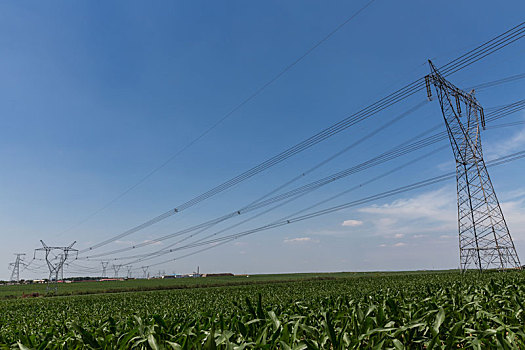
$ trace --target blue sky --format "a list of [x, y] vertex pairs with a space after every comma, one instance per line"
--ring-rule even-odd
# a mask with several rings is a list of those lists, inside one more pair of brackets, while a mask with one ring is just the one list
[[[304, 139], [428, 72], [427, 59], [431, 58], [439, 66], [523, 21], [524, 2], [465, 1], [436, 4], [418, 1], [397, 2], [378, 0], [241, 109], [139, 186], [82, 225], [76, 225], [159, 166], [306, 51], [367, 2], [363, 1], [322, 3], [310, 1], [212, 2], [88, 2], [24, 3], [4, 2], [0, 4], [1, 81], [0, 176], [0, 266], [7, 266], [15, 252], [27, 253], [30, 261], [41, 239], [52, 245], [67, 245], [75, 239], [80, 249], [129, 229], [198, 195]], [[453, 181], [245, 238], [154, 269], [169, 272], [190, 272], [200, 265], [203, 272], [262, 273], [266, 272], [388, 270], [457, 267], [458, 261], [455, 186]], [[242, 184], [161, 223], [100, 249], [100, 252], [145, 241], [238, 209], [352, 143], [358, 138], [427, 98], [421, 93]], [[364, 161], [442, 121], [438, 104], [434, 101], [296, 183], [303, 184]], [[519, 253], [525, 252], [523, 162], [519, 161], [489, 169]], [[523, 40], [449, 77], [461, 88], [525, 72]], [[343, 196], [331, 204], [350, 201], [455, 169], [451, 150], [446, 148], [384, 179]], [[330, 185], [237, 229], [257, 227], [340, 192], [431, 150], [427, 149]], [[482, 135], [487, 159], [525, 148], [525, 131], [519, 126], [485, 131]], [[478, 92], [478, 100], [487, 108], [523, 99], [524, 79]], [[24, 271], [23, 278], [38, 277], [44, 273]], [[523, 112], [507, 117], [510, 121], [523, 120]], [[9, 278], [10, 270], [0, 268], [0, 278]], [[164, 243], [150, 246], [147, 251], [161, 248]], [[150, 261], [161, 261], [177, 254]], [[80, 262], [84, 266], [99, 266]]]

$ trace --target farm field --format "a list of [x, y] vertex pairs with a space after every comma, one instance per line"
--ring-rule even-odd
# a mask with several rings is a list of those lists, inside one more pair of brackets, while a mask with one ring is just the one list
[[[260, 274], [245, 276], [223, 276], [200, 278], [156, 279], [134, 279], [119, 281], [110, 281], [100, 282], [94, 281], [69, 283], [59, 284], [58, 295], [95, 294], [99, 293], [133, 291], [138, 291], [172, 289], [197, 288], [212, 286], [222, 286], [241, 285], [265, 283], [278, 283], [299, 280], [324, 279], [352, 278], [359, 277], [374, 276], [374, 277], [399, 274], [411, 274], [416, 273], [420, 274], [426, 272], [342, 272], [338, 273], [307, 273], [285, 274]], [[24, 294], [38, 293], [42, 295], [46, 293], [46, 284], [22, 284], [20, 285], [0, 285], [0, 299], [5, 298], [18, 297]]]
[[482, 274], [472, 273], [461, 275], [456, 272], [437, 273], [375, 274], [346, 274], [333, 279], [300, 279], [287, 282], [215, 287], [89, 295], [61, 296], [51, 298], [5, 299], [0, 301], [0, 348], [32, 348], [67, 349], [78, 348], [109, 349], [117, 348], [172, 349], [293, 349], [426, 348], [472, 348], [476, 349], [495, 348], [505, 349], [525, 348], [525, 317], [523, 313], [525, 298], [525, 274], [517, 271], [504, 273], [490, 272]]

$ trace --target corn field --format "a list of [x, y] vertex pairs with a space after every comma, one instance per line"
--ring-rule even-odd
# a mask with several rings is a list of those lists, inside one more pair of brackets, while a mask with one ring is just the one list
[[352, 278], [314, 281], [300, 281], [278, 284], [256, 285], [145, 292], [7, 300], [0, 301], [0, 349], [295, 349], [488, 349], [525, 349], [525, 274], [518, 272], [473, 274], [450, 273]]

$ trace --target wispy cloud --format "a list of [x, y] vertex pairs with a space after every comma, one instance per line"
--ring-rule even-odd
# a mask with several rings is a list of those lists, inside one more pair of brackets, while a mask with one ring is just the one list
[[503, 140], [499, 140], [496, 144], [490, 144], [486, 147], [483, 148], [487, 150], [484, 158], [488, 159], [500, 157], [506, 155], [515, 151], [522, 148], [525, 144], [525, 127], [511, 136]]
[[342, 229], [336, 228], [338, 229], [329, 229], [315, 230], [310, 230], [304, 233], [306, 234], [314, 236], [325, 236], [338, 237], [342, 237], [349, 236], [349, 234], [353, 234], [354, 233], [350, 230], [346, 229]]
[[347, 221], [343, 221], [342, 226], [351, 227], [355, 227], [363, 225], [363, 221], [357, 220], [345, 220]]
[[515, 200], [523, 199], [525, 196], [525, 188], [521, 187], [519, 187], [509, 191], [500, 193], [499, 197], [504, 201]]
[[516, 241], [525, 241], [525, 215], [522, 214], [525, 210], [525, 198], [522, 198], [511, 201], [507, 201], [501, 203], [502, 210], [506, 220], [513, 239]]
[[283, 242], [287, 244], [313, 243], [318, 243], [319, 241], [320, 240], [315, 240], [310, 237], [299, 237], [297, 238], [285, 239]]
[[454, 171], [455, 169], [455, 163], [453, 160], [449, 160], [438, 164], [437, 167], [437, 169], [441, 171], [446, 172]]
[[[457, 238], [457, 215], [456, 192], [452, 186], [447, 186], [437, 190], [425, 192], [408, 198], [398, 199], [386, 204], [370, 206], [358, 210], [365, 215], [370, 215], [365, 220], [371, 223], [371, 233], [389, 240], [411, 237], [410, 245], [447, 244], [453, 244]], [[515, 190], [505, 193], [501, 196], [506, 199], [500, 203], [511, 234], [515, 242], [525, 245], [525, 204], [525, 188], [516, 188]], [[392, 244], [388, 243], [380, 247], [392, 247]]]
[[386, 244], [384, 243], [379, 245], [379, 247], [384, 248], [389, 247], [393, 247], [395, 248], [407, 246], [407, 243], [403, 242], [396, 242], [398, 243], [390, 244]]
[[397, 199], [392, 202], [381, 205], [375, 205], [359, 209], [360, 212], [372, 215], [374, 218], [370, 220], [374, 225], [377, 232], [386, 237], [402, 238], [402, 237], [410, 234], [417, 235], [427, 232], [439, 232], [443, 233], [454, 232], [457, 227], [455, 191], [450, 185], [441, 189], [422, 193], [409, 198]]
[[162, 241], [152, 240], [145, 240], [141, 243], [146, 243], [150, 245], [162, 245], [163, 243]]

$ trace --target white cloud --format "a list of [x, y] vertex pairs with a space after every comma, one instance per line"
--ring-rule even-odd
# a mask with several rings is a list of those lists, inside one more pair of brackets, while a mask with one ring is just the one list
[[377, 219], [373, 222], [375, 227], [378, 232], [386, 232], [391, 231], [397, 227], [399, 226], [398, 223], [398, 219], [394, 218], [386, 217], [382, 217], [377, 220]]
[[310, 237], [297, 237], [299, 238], [286, 239], [282, 242], [289, 244], [306, 243], [316, 243], [320, 242], [318, 240], [314, 240]]
[[[455, 186], [449, 185], [440, 189], [421, 193], [412, 196], [394, 200], [385, 204], [373, 205], [358, 210], [366, 216], [362, 219], [370, 224], [370, 234], [382, 237], [387, 240], [410, 238], [410, 246], [416, 246], [420, 249], [436, 244], [445, 245], [451, 249], [456, 249], [457, 241], [457, 214], [456, 191]], [[504, 200], [500, 203], [512, 237], [518, 249], [525, 250], [525, 196], [525, 188], [518, 187], [510, 191], [502, 193]], [[391, 243], [377, 245], [383, 247], [394, 247]]]
[[383, 248], [388, 247], [402, 247], [407, 245], [408, 244], [403, 242], [399, 242], [397, 243], [389, 245], [391, 244], [384, 244], [384, 243], [379, 245], [379, 247]]
[[379, 224], [386, 227], [386, 226], [390, 226], [396, 224], [398, 220], [393, 218], [385, 218], [387, 217], [379, 219], [378, 224]]
[[448, 160], [437, 165], [437, 169], [441, 171], [446, 172], [455, 171], [455, 167], [456, 167], [455, 161], [451, 160]]
[[522, 198], [518, 200], [503, 202], [501, 203], [501, 207], [512, 237], [514, 241], [525, 241], [525, 215], [523, 215], [525, 208], [525, 199]]
[[308, 231], [304, 233], [307, 234], [317, 236], [324, 236], [341, 237], [348, 236], [351, 231], [346, 229], [322, 229], [324, 230]]
[[366, 213], [375, 214], [388, 215], [391, 220], [395, 220], [401, 218], [431, 218], [435, 220], [444, 220], [449, 221], [450, 217], [456, 212], [455, 205], [455, 191], [451, 191], [447, 188], [443, 188], [438, 190], [423, 193], [407, 199], [406, 198], [396, 200], [391, 203], [382, 205], [377, 205], [361, 208], [360, 211]]
[[363, 225], [363, 221], [357, 220], [347, 220], [342, 223], [342, 226], [354, 227]]
[[153, 240], [145, 240], [141, 243], [145, 243], [149, 245], [162, 245], [163, 243], [164, 242]]
[[509, 191], [501, 193], [498, 197], [499, 197], [505, 201], [516, 200], [525, 197], [525, 188], [521, 187]]
[[488, 151], [487, 153], [488, 157], [484, 157], [485, 159], [489, 158], [495, 158], [503, 156], [523, 147], [525, 144], [525, 128], [515, 133], [513, 136], [504, 139], [506, 140], [501, 140], [495, 144], [489, 144], [489, 146], [483, 149], [487, 149]]
[[447, 186], [437, 190], [431, 191], [418, 194], [410, 198], [397, 199], [392, 202], [380, 205], [373, 205], [359, 209], [360, 212], [372, 215], [374, 217], [367, 220], [373, 224], [375, 231], [380, 235], [386, 238], [390, 237], [399, 238], [409, 235], [421, 235], [427, 233], [447, 234], [456, 232], [457, 228], [457, 222], [456, 191], [452, 186]]

